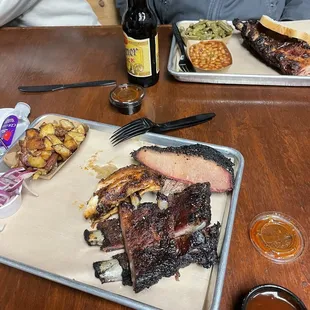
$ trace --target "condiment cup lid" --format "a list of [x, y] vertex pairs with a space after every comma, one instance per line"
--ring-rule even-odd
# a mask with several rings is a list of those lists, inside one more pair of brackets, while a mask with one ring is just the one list
[[139, 85], [132, 84], [128, 83], [129, 84], [122, 84], [117, 86], [111, 91], [110, 96], [110, 103], [117, 108], [121, 113], [126, 114], [132, 114], [138, 111], [141, 106], [141, 102], [145, 95], [145, 89]]
[[279, 212], [263, 212], [265, 213], [258, 214], [252, 221], [249, 228], [250, 239], [255, 248], [260, 254], [276, 263], [287, 263], [295, 260], [300, 257], [304, 250], [307, 242], [304, 240], [305, 233], [301, 226], [294, 219], [287, 215]]

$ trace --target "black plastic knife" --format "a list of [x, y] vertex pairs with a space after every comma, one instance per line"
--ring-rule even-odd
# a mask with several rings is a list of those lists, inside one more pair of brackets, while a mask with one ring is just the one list
[[116, 81], [114, 80], [103, 80], [101, 81], [81, 82], [80, 83], [66, 84], [47, 85], [35, 86], [20, 86], [18, 87], [19, 91], [24, 92], [42, 92], [55, 91], [70, 88], [86, 87], [105, 86], [111, 86], [116, 85]]

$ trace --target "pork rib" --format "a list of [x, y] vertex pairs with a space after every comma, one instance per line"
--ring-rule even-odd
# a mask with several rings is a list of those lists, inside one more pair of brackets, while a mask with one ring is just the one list
[[[220, 224], [218, 223], [214, 225], [195, 232], [190, 235], [185, 235], [175, 239], [175, 248], [177, 252], [175, 265], [174, 266], [176, 274], [180, 268], [183, 268], [195, 262], [205, 268], [210, 268], [218, 262], [217, 246], [218, 244]], [[122, 278], [123, 285], [132, 285], [131, 276], [128, 257], [126, 253], [120, 253], [122, 254], [115, 255], [112, 260], [106, 261], [95, 262], [93, 266], [95, 270], [95, 276], [103, 283], [121, 281]]]
[[[209, 183], [192, 184], [180, 193], [173, 194], [166, 197], [167, 201], [169, 216], [173, 218], [173, 237], [176, 238], [182, 235], [191, 233], [209, 225], [211, 220], [211, 214], [210, 197], [211, 195]], [[110, 219], [98, 223], [97, 228], [99, 230], [91, 231], [85, 230], [84, 235], [85, 240], [90, 246], [99, 245], [102, 251], [107, 252], [122, 249], [124, 246], [121, 228], [119, 219]], [[137, 211], [132, 215], [136, 217], [135, 221], [140, 221], [137, 215], [140, 211], [142, 212], [139, 216], [144, 216], [144, 213], [151, 210], [150, 208], [145, 209], [145, 204], [138, 207]], [[145, 238], [139, 241], [142, 245], [142, 242], [148, 242], [149, 238], [149, 234], [146, 234]], [[142, 233], [143, 229], [139, 227], [140, 231], [138, 233]], [[159, 209], [158, 205], [152, 204], [152, 207], [155, 206]], [[146, 233], [149, 231], [146, 226]], [[135, 206], [131, 205], [132, 210]]]
[[131, 204], [124, 202], [119, 205], [119, 212], [121, 225], [125, 246], [126, 252], [128, 256], [134, 291], [138, 292], [155, 284], [163, 277], [171, 277], [176, 271], [176, 264], [177, 254], [173, 237], [174, 233], [173, 226], [173, 217], [167, 210], [161, 211], [156, 204], [150, 203], [141, 204], [136, 211]]
[[234, 181], [233, 163], [221, 153], [210, 147], [198, 144], [194, 145], [186, 145], [179, 147], [170, 147], [162, 148], [157, 146], [143, 147], [135, 151], [131, 154], [135, 160], [165, 176], [168, 178], [178, 180], [184, 183], [192, 184], [209, 182], [211, 185], [211, 192], [224, 192], [232, 190]]
[[310, 76], [310, 46], [306, 42], [296, 39], [287, 37], [270, 30], [261, 25], [257, 20], [251, 20], [243, 22], [236, 18], [233, 22], [236, 29], [240, 31], [245, 44], [269, 65], [275, 68], [282, 73], [288, 75], [293, 75]]
[[97, 226], [97, 230], [91, 231], [86, 229], [84, 232], [84, 238], [89, 246], [100, 246], [101, 251], [108, 252], [123, 249], [123, 241], [122, 234], [120, 226], [119, 219], [111, 219], [105, 221], [99, 222]]
[[173, 194], [168, 196], [168, 210], [172, 213], [174, 221], [174, 236], [177, 237], [186, 234], [188, 234], [194, 231], [203, 226], [209, 226], [211, 219], [211, 215], [210, 198], [211, 194], [210, 187], [210, 183], [203, 183], [199, 184], [194, 184], [188, 187], [180, 193]]

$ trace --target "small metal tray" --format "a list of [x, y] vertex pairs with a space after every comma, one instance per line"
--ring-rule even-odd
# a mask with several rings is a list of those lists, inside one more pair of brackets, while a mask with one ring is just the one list
[[[178, 65], [180, 56], [180, 52], [175, 39], [173, 35], [168, 64], [168, 71], [176, 79], [183, 82], [185, 82], [219, 84], [230, 84], [253, 85], [287, 86], [301, 86], [305, 87], [310, 86], [310, 76], [296, 76], [282, 75], [251, 54], [246, 48], [242, 46], [243, 38], [242, 40], [240, 32], [234, 30], [232, 37], [228, 40], [227, 46], [232, 54], [233, 62], [232, 66], [225, 72], [221, 73], [216, 73], [185, 72], [181, 71]], [[192, 23], [199, 22], [194, 20], [189, 20], [177, 22], [178, 27], [182, 26], [186, 28]]]
[[[233, 160], [235, 165], [234, 167], [235, 173], [235, 185], [233, 190], [228, 196], [222, 219], [221, 226], [219, 247], [220, 261], [218, 265], [212, 267], [209, 280], [208, 288], [205, 296], [201, 296], [204, 304], [203, 308], [215, 310], [219, 309], [227, 262], [229, 249], [238, 197], [240, 189], [244, 166], [244, 159], [241, 153], [234, 149], [227, 147], [199, 142], [201, 144], [211, 146]], [[73, 279], [76, 277], [71, 277], [66, 274], [58, 274], [38, 267], [31, 259], [27, 263], [18, 259], [12, 259], [11, 255], [0, 256], [0, 263], [13, 267], [49, 280], [98, 296], [135, 309], [159, 309], [144, 302], [139, 301], [134, 299], [139, 297], [137, 293], [133, 298], [126, 297], [121, 295], [121, 291], [115, 293], [105, 290], [104, 284], [98, 287]], [[176, 146], [194, 144], [198, 141], [196, 141], [150, 133], [140, 136], [140, 141], [143, 141], [164, 146]], [[30, 127], [34, 127], [40, 122], [53, 116], [70, 119], [88, 125], [91, 130], [107, 133], [111, 133], [119, 127], [111, 125], [55, 114], [48, 114], [40, 117], [31, 123]], [[9, 169], [1, 159], [0, 164], [1, 171]], [[69, 162], [67, 169], [72, 169]]]

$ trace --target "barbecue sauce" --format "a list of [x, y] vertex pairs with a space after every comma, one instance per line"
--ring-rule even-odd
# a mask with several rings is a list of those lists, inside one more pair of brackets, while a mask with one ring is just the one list
[[299, 229], [293, 221], [279, 214], [272, 214], [258, 217], [252, 224], [250, 230], [250, 239], [260, 253], [271, 260], [278, 262], [286, 262], [291, 261], [299, 257], [303, 253], [304, 244], [302, 236]]
[[246, 305], [246, 310], [299, 310], [303, 309], [299, 307], [293, 299], [288, 296], [284, 293], [278, 292], [268, 292], [264, 293], [261, 293], [255, 296], [249, 300], [247, 306]]
[[159, 78], [159, 62], [158, 43], [157, 20], [155, 13], [149, 8], [146, 0], [128, 0], [128, 9], [124, 16], [123, 23], [122, 22], [126, 54], [126, 62], [129, 82], [140, 85], [144, 87], [148, 87], [157, 83]]

